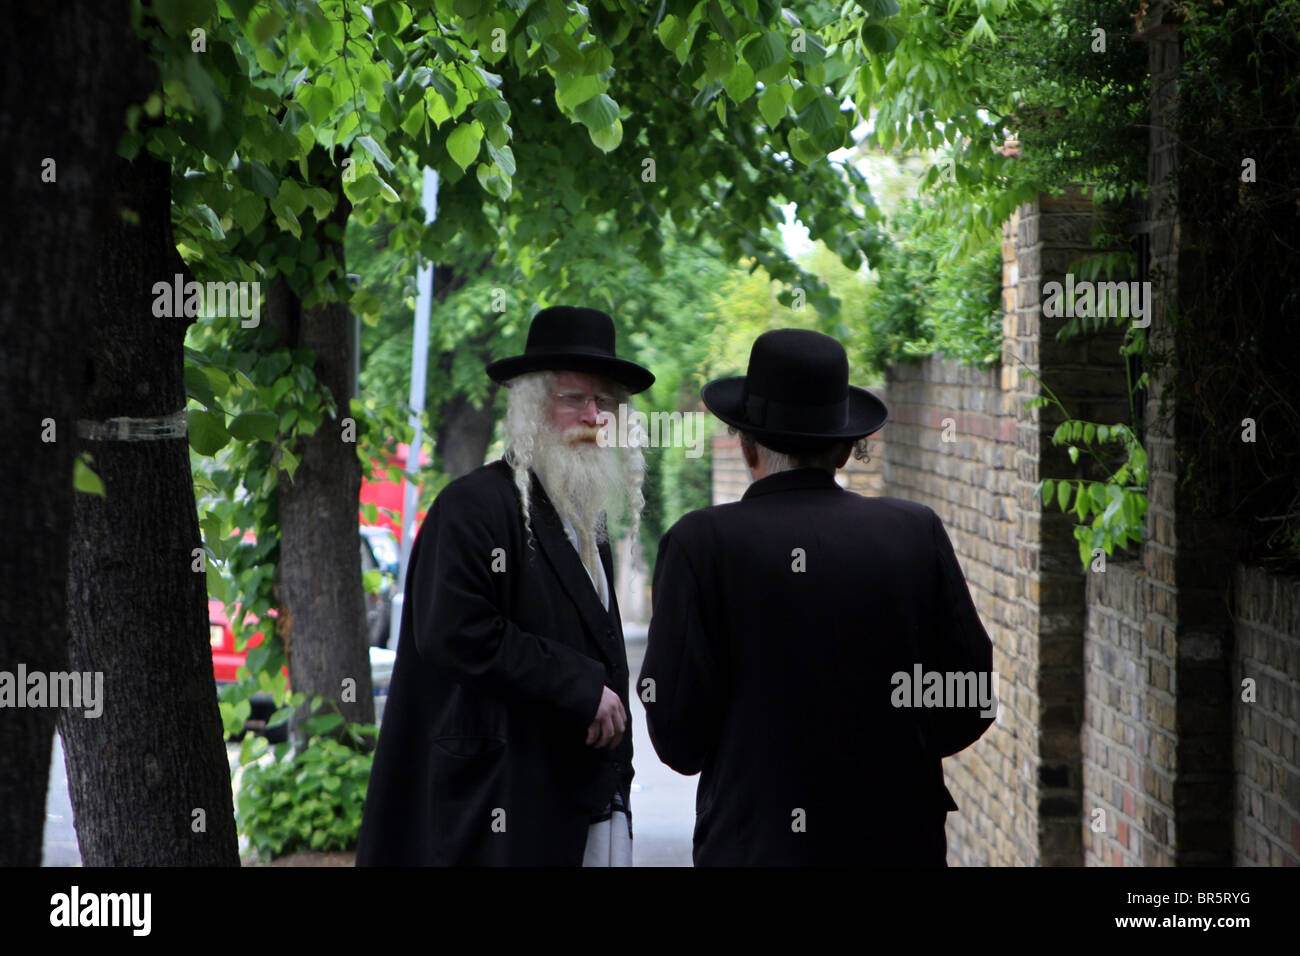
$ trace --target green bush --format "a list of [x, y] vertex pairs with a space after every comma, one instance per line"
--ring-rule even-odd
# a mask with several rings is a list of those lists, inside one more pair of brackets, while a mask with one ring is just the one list
[[879, 279], [867, 309], [870, 334], [866, 338], [864, 365], [882, 374], [889, 365], [937, 353], [972, 365], [987, 365], [999, 357], [1002, 338], [1001, 288], [1002, 284], [1000, 244], [995, 236], [981, 242], [976, 255], [958, 260], [955, 255], [966, 235], [959, 227], [926, 222], [925, 209], [915, 199], [889, 221], [893, 239], [873, 266]]
[[255, 762], [246, 765], [237, 800], [237, 821], [240, 834], [247, 838], [260, 857], [271, 858], [302, 850], [348, 850], [356, 846], [374, 753], [358, 751], [330, 737], [311, 737], [306, 748], [290, 755], [288, 743], [275, 747], [275, 761], [265, 766]]

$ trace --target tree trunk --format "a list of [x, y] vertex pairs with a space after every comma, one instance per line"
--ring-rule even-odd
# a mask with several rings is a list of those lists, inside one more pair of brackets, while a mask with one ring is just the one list
[[[24, 6], [0, 33], [0, 133], [9, 169], [4, 226], [0, 233], [0, 425], [0, 583], [0, 671], [16, 676], [18, 665], [44, 673], [66, 670], [66, 577], [74, 495], [72, 480], [83, 389], [81, 364], [95, 313], [88, 279], [95, 273], [96, 239], [108, 206], [102, 178], [115, 161], [125, 106], [148, 93], [139, 76], [118, 58], [133, 42], [127, 4], [121, 0], [86, 1]], [[0, 719], [0, 866], [40, 865], [46, 795], [56, 711], [49, 707], [4, 707]]]
[[[435, 451], [440, 469], [453, 480], [482, 465], [494, 433], [495, 421], [495, 399], [500, 386], [494, 382], [489, 382], [487, 394], [480, 404], [474, 404], [462, 393], [445, 393], [437, 406]], [[443, 266], [435, 269], [436, 290], [439, 302], [464, 284], [472, 275]], [[477, 337], [466, 339], [459, 349], [472, 351], [484, 365], [493, 360], [486, 347], [492, 333], [489, 329]], [[444, 352], [439, 355], [436, 367], [443, 381], [451, 382], [455, 353]], [[481, 274], [490, 264], [490, 257], [471, 274]]]
[[[187, 438], [182, 434], [144, 439], [86, 439], [107, 496], [77, 495], [69, 577], [69, 660], [74, 671], [103, 673], [102, 714], [93, 720], [67, 709], [59, 716], [82, 861], [88, 866], [239, 865], [229, 768], [218, 710], [209, 639], [206, 584], [202, 555]], [[117, 161], [114, 198], [122, 213], [101, 244], [97, 284], [99, 328], [94, 338], [83, 418], [97, 423], [113, 418], [160, 419], [185, 410], [182, 345], [189, 319], [154, 317], [152, 285], [186, 271], [171, 239], [169, 166], [142, 152], [134, 162]]]
[[[374, 713], [360, 556], [359, 511], [361, 468], [355, 441], [345, 432], [343, 419], [350, 419], [353, 362], [352, 315], [344, 303], [332, 303], [304, 309], [290, 290], [282, 286], [274, 307], [282, 313], [274, 318], [290, 348], [314, 350], [316, 377], [331, 390], [339, 410], [337, 419], [326, 415], [316, 433], [300, 441], [295, 451], [301, 461], [292, 478], [282, 471], [278, 482], [281, 531], [279, 582], [281, 612], [280, 625], [287, 655], [291, 690], [333, 699], [348, 722], [373, 723]], [[315, 184], [334, 190], [340, 201], [329, 218], [316, 226], [315, 237], [325, 258], [332, 251], [343, 272], [343, 243], [326, 235], [328, 224], [335, 224], [341, 237], [350, 209], [336, 172], [328, 182], [315, 175]], [[305, 707], [295, 714], [290, 731], [300, 744], [307, 736], [302, 723], [309, 715]]]
[[488, 395], [481, 405], [475, 406], [462, 394], [456, 394], [441, 402], [439, 410], [440, 425], [437, 432], [435, 450], [441, 470], [453, 479], [461, 476], [482, 465], [493, 436], [495, 423], [494, 400], [498, 387], [494, 382], [489, 388]]

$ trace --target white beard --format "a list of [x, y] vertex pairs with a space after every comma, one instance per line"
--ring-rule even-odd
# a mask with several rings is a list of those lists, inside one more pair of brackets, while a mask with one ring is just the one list
[[586, 532], [596, 540], [607, 540], [607, 530], [603, 521], [599, 520], [614, 491], [622, 491], [623, 477], [616, 450], [588, 443], [572, 443], [551, 429], [545, 429], [539, 434], [532, 465], [558, 513], [574, 525], [581, 539]]
[[[583, 442], [572, 443], [552, 429], [546, 428], [539, 433], [532, 466], [558, 514], [575, 528], [578, 539], [578, 550], [583, 564], [591, 577], [603, 604], [608, 604], [603, 567], [600, 561], [598, 545], [609, 539], [604, 508], [613, 491], [622, 486], [622, 474], [616, 449]], [[572, 429], [568, 436], [580, 434], [583, 429]]]

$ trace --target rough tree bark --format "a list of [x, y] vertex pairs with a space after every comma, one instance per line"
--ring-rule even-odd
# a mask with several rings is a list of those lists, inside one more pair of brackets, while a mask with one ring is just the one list
[[[108, 210], [102, 177], [115, 161], [126, 106], [148, 94], [148, 85], [117, 56], [134, 41], [124, 0], [73, 0], [69, 3], [21, 5], [0, 33], [0, 142], [4, 142], [9, 180], [0, 236], [0, 420], [0, 644], [0, 672], [66, 670], [66, 575], [74, 496], [72, 478], [83, 389], [81, 363], [95, 314], [90, 281], [97, 253], [95, 239]], [[52, 708], [4, 707], [0, 719], [0, 866], [40, 864], [47, 785], [56, 713]]]
[[[82, 862], [88, 866], [239, 865], [230, 778], [212, 669], [205, 574], [197, 562], [202, 556], [187, 438], [183, 435], [145, 440], [86, 440], [107, 496], [77, 496], [69, 572], [69, 660], [76, 671], [104, 671], [102, 715], [93, 720], [67, 709], [59, 716]], [[116, 418], [157, 419], [185, 410], [182, 345], [189, 319], [154, 317], [152, 285], [187, 272], [171, 238], [169, 165], [142, 153], [131, 163], [119, 159], [110, 187], [121, 215], [102, 241], [96, 286], [99, 323], [88, 362], [89, 381], [82, 418], [96, 423]]]
[[[353, 369], [352, 316], [345, 304], [335, 303], [304, 309], [290, 290], [281, 285], [270, 305], [270, 317], [288, 348], [314, 350], [316, 376], [331, 391], [338, 408], [338, 418], [326, 416], [314, 434], [298, 442], [299, 465], [292, 479], [282, 472], [278, 483], [281, 536], [279, 579], [281, 622], [292, 690], [333, 699], [348, 722], [373, 723], [374, 715], [360, 558], [359, 511], [361, 468], [354, 442], [345, 440], [343, 420], [349, 417]], [[341, 238], [350, 210], [337, 170], [321, 161], [319, 152], [313, 155], [313, 181], [339, 196], [333, 214], [314, 228], [323, 256], [332, 251], [342, 271], [344, 259]], [[299, 709], [290, 725], [294, 739], [301, 743], [306, 735], [302, 724], [309, 715], [305, 707]]]

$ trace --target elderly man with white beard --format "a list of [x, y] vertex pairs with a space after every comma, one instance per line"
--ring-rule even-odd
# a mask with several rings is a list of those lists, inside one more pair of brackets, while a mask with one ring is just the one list
[[532, 321], [524, 354], [489, 364], [488, 375], [509, 387], [505, 456], [450, 483], [437, 497], [414, 543], [408, 570], [397, 656], [373, 767], [357, 853], [357, 865], [631, 865], [631, 730], [627, 695], [629, 678], [613, 573], [605, 507], [625, 510], [635, 534], [644, 500], [640, 489], [645, 465], [639, 448], [604, 447], [597, 442], [597, 425], [626, 411], [629, 395], [647, 389], [655, 379], [648, 370], [615, 355], [613, 320], [599, 310], [562, 306], [541, 310]]

